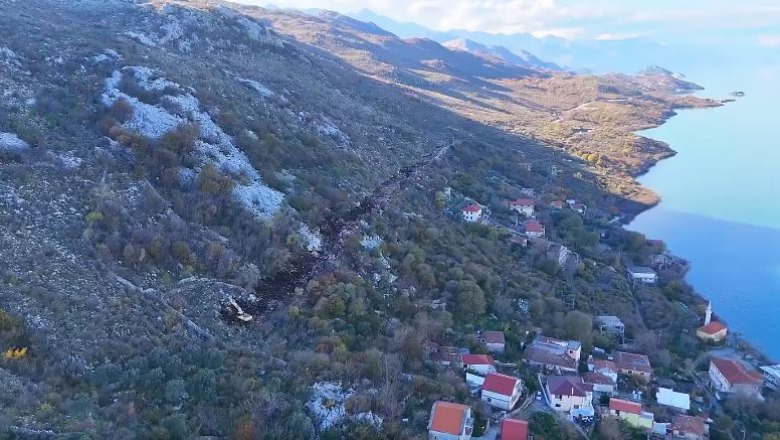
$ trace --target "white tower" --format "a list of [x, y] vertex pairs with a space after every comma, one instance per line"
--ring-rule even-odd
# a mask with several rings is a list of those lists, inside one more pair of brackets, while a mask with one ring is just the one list
[[710, 324], [712, 316], [712, 309], [711, 302], [708, 302], [708, 304], [705, 314], [704, 326]]

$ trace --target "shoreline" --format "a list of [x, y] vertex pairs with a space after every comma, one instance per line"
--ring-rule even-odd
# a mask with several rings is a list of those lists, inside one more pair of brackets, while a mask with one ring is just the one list
[[[671, 115], [655, 126], [642, 129], [633, 133], [639, 137], [654, 143], [664, 145], [670, 154], [641, 169], [641, 171], [632, 176], [640, 189], [653, 194], [657, 197], [656, 201], [635, 213], [625, 216], [620, 226], [623, 230], [630, 231], [629, 226], [640, 215], [658, 207], [662, 201], [661, 195], [654, 190], [639, 183], [637, 179], [648, 174], [662, 161], [673, 159], [680, 153], [668, 143], [638, 133], [660, 127], [679, 114], [673, 110]], [[751, 356], [763, 362], [771, 364], [774, 360], [755, 344], [743, 337], [741, 333], [729, 325], [728, 322], [719, 317], [719, 321], [727, 325], [729, 329], [729, 339], [734, 340], [733, 344], [726, 343], [722, 346], [731, 346], [744, 355]], [[684, 284], [690, 288], [694, 297], [701, 302], [697, 305], [706, 304], [709, 300], [703, 293], [699, 292], [695, 286], [687, 279], [690, 267], [693, 263], [669, 251], [671, 255], [682, 260], [688, 261], [689, 266], [681, 280]], [[723, 107], [725, 103], [717, 106], [693, 108], [686, 108], [686, 110], [697, 110]], [[667, 244], [663, 239], [651, 238], [663, 243], [668, 250]], [[635, 231], [643, 234], [646, 238], [652, 239], [639, 231]]]

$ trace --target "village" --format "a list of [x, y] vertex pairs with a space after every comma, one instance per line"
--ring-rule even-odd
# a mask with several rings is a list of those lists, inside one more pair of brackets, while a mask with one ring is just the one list
[[[647, 353], [639, 352], [626, 336], [626, 326], [617, 315], [593, 315], [591, 325], [594, 332], [617, 342], [614, 351], [591, 345], [586, 353], [583, 342], [575, 339], [563, 340], [544, 335], [539, 327], [527, 331], [525, 340], [509, 355], [506, 334], [500, 330], [477, 330], [475, 337], [481, 345], [474, 352], [465, 347], [441, 346], [431, 343], [426, 347], [431, 360], [441, 368], [453, 369], [461, 374], [471, 392], [471, 400], [459, 402], [436, 401], [431, 408], [428, 429], [430, 440], [456, 439], [525, 440], [533, 438], [532, 428], [538, 414], [547, 414], [577, 430], [583, 438], [591, 438], [598, 424], [608, 420], [616, 421], [642, 438], [702, 440], [710, 438], [710, 432], [718, 430], [713, 419], [723, 411], [721, 403], [730, 398], [764, 400], [764, 393], [772, 393], [780, 384], [780, 365], [766, 365], [739, 346], [738, 337], [730, 334], [727, 326], [713, 317], [712, 303], [708, 303], [703, 317], [697, 315], [698, 324], [692, 329], [701, 348], [697, 368], [687, 377], [657, 373]], [[588, 206], [575, 200], [550, 200], [546, 197], [537, 197], [533, 189], [522, 188], [523, 197], [504, 202], [512, 215], [501, 220], [491, 216], [491, 209], [473, 200], [460, 201], [459, 212], [463, 222], [497, 228], [509, 233], [513, 244], [534, 249], [559, 266], [562, 272], [573, 274], [581, 262], [580, 256], [563, 245], [547, 238], [543, 218], [566, 209], [584, 216]], [[654, 286], [660, 282], [659, 273], [651, 266], [626, 266], [624, 276], [635, 291]], [[654, 267], [663, 269], [675, 263], [667, 253], [651, 257]], [[521, 310], [529, 306], [521, 302], [517, 305]], [[444, 195], [452, 197], [449, 187]]]

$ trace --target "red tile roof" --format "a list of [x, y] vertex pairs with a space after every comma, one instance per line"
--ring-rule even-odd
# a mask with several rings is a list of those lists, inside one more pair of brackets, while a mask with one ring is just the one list
[[528, 423], [529, 422], [506, 418], [502, 421], [501, 428], [501, 440], [527, 440], [529, 432]]
[[599, 373], [593, 372], [588, 372], [583, 375], [584, 382], [588, 384], [611, 385], [615, 385], [615, 382], [611, 378]]
[[535, 220], [532, 220], [525, 223], [525, 230], [528, 232], [544, 232], [544, 226], [539, 222]]
[[708, 324], [699, 328], [698, 331], [700, 331], [707, 334], [712, 335], [716, 334], [727, 328], [725, 325], [717, 321], [713, 321]]
[[630, 370], [649, 373], [652, 373], [652, 368], [649, 359], [646, 355], [617, 351], [614, 356], [615, 360], [614, 361], [617, 366], [620, 370]]
[[763, 383], [763, 375], [756, 371], [747, 369], [742, 363], [731, 360], [719, 358], [712, 358], [711, 363], [715, 366], [731, 385], [738, 384], [757, 385]]
[[682, 434], [691, 434], [699, 436], [704, 436], [705, 432], [705, 427], [704, 425], [705, 419], [699, 417], [695, 417], [682, 415], [678, 415], [673, 418], [671, 426], [673, 431], [676, 431]]
[[616, 411], [639, 415], [642, 411], [642, 407], [640, 403], [633, 402], [619, 399], [611, 398], [609, 402], [609, 409]]
[[520, 379], [507, 375], [495, 373], [488, 373], [482, 386], [482, 391], [488, 391], [507, 396], [512, 396]]
[[480, 205], [474, 204], [470, 204], [472, 205], [465, 206], [462, 210], [465, 212], [469, 212], [473, 213], [480, 212], [482, 209]]
[[596, 359], [589, 363], [591, 366], [592, 364], [595, 371], [604, 370], [608, 370], [613, 372], [617, 372], [618, 370], [616, 365], [613, 361], [600, 359]]
[[563, 208], [564, 204], [564, 202], [562, 201], [556, 200], [558, 201], [552, 201], [550, 205], [555, 208]]
[[510, 201], [509, 204], [511, 206], [534, 206], [536, 202], [532, 199], [526, 199], [520, 198], [522, 199], [518, 199]]
[[593, 388], [585, 384], [581, 378], [576, 376], [570, 377], [553, 376], [548, 378], [548, 387], [552, 395], [560, 395], [569, 396], [586, 397], [588, 392]]
[[505, 344], [505, 337], [503, 331], [484, 331], [481, 336], [485, 343], [494, 344]]
[[461, 360], [464, 365], [494, 365], [495, 361], [491, 355], [479, 354], [465, 354], [461, 356]]
[[434, 404], [432, 412], [431, 420], [429, 429], [434, 431], [456, 435], [460, 435], [463, 423], [468, 408], [467, 406], [453, 403], [439, 401]]

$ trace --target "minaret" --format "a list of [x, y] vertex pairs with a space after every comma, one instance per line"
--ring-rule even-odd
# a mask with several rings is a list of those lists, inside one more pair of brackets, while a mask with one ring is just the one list
[[709, 324], [710, 324], [712, 316], [712, 309], [711, 302], [708, 302], [708, 305], [705, 313], [705, 317], [704, 324], [705, 326]]

